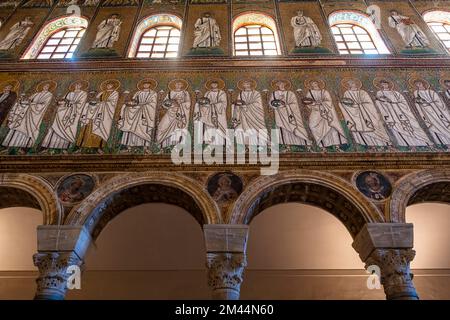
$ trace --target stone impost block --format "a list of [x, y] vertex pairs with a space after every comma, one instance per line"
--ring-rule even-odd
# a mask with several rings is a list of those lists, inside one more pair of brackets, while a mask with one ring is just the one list
[[41, 225], [37, 227], [38, 243], [38, 252], [66, 252], [73, 251], [82, 259], [91, 242], [91, 237], [90, 235], [83, 226], [57, 225]]
[[206, 248], [206, 252], [222, 252], [245, 253], [246, 249], [248, 233], [248, 225], [237, 225], [215, 224], [208, 224], [203, 226]]
[[409, 223], [367, 223], [356, 237], [352, 245], [359, 254], [362, 260], [365, 261], [375, 248], [395, 248], [397, 249], [408, 248], [413, 248], [413, 224]]

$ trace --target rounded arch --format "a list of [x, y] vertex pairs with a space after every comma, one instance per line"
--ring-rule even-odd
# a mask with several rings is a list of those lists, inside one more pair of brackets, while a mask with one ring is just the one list
[[182, 19], [177, 15], [173, 13], [159, 13], [157, 14], [153, 14], [145, 17], [138, 23], [136, 27], [128, 50], [127, 57], [132, 58], [136, 57], [136, 54], [143, 34], [148, 30], [153, 27], [160, 25], [168, 25], [173, 26], [177, 28], [182, 32]]
[[[372, 40], [379, 54], [390, 54], [389, 50], [376, 27], [374, 23], [366, 13], [356, 10], [338, 10], [329, 14], [328, 19], [329, 24], [332, 29], [335, 26], [342, 24], [348, 24], [356, 26], [364, 29]], [[332, 33], [337, 41], [336, 34]]]
[[247, 11], [240, 13], [233, 18], [232, 26], [233, 42], [232, 40], [233, 48], [233, 52], [237, 51], [235, 42], [236, 32], [239, 29], [249, 25], [260, 25], [269, 29], [272, 31], [274, 39], [275, 39], [277, 55], [281, 54], [281, 49], [279, 37], [277, 24], [275, 18], [267, 13], [256, 11]]
[[440, 10], [434, 9], [428, 10], [422, 13], [423, 17], [423, 18], [425, 22], [437, 22], [450, 23], [450, 10], [441, 8], [438, 9]]
[[450, 52], [450, 43], [449, 39], [450, 31], [450, 10], [441, 8], [439, 10], [433, 9], [423, 12], [423, 18], [426, 23], [436, 37], [446, 49]]
[[47, 40], [55, 33], [61, 30], [66, 28], [81, 27], [86, 29], [88, 25], [88, 18], [81, 16], [70, 15], [66, 16], [58, 17], [48, 22], [41, 28], [39, 32], [34, 38], [32, 42], [23, 55], [21, 59], [35, 59], [38, 55], [41, 49], [45, 44]]
[[40, 178], [26, 174], [10, 174], [0, 174], [0, 184], [1, 200], [0, 207], [2, 208], [14, 206], [23, 206], [35, 208], [42, 210], [44, 216], [43, 223], [48, 225], [61, 223], [61, 218], [62, 208], [53, 189], [47, 182]]
[[115, 177], [109, 180], [101, 186], [90, 195], [81, 203], [71, 211], [67, 220], [66, 224], [79, 225], [84, 225], [94, 238], [98, 235], [103, 227], [115, 216], [126, 209], [141, 204], [151, 202], [162, 202], [179, 206], [185, 209], [193, 215], [201, 225], [206, 224], [213, 224], [222, 222], [219, 208], [201, 184], [192, 179], [180, 174], [150, 173], [133, 173]]
[[450, 171], [446, 170], [426, 170], [416, 173], [412, 173], [401, 178], [394, 187], [394, 191], [389, 202], [386, 204], [390, 222], [406, 223], [405, 215], [406, 207], [409, 205], [422, 202], [437, 202], [450, 203]]
[[308, 204], [322, 208], [336, 216], [346, 227], [354, 238], [366, 222], [383, 222], [383, 217], [374, 205], [364, 198], [351, 184], [339, 177], [327, 173], [311, 171], [306, 172], [300, 171], [291, 172], [287, 171], [273, 176], [265, 176], [257, 179], [249, 185], [237, 200], [229, 215], [230, 223], [245, 224], [249, 224], [252, 218], [265, 209], [276, 204], [288, 202], [296, 202]]

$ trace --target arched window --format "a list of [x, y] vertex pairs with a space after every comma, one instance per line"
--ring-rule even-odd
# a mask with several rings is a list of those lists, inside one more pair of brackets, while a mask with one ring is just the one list
[[233, 47], [235, 56], [269, 56], [280, 55], [280, 48], [275, 21], [270, 17], [266, 15], [258, 13], [248, 13], [238, 16], [233, 23], [233, 30], [234, 38]]
[[346, 11], [333, 12], [329, 17], [329, 21], [334, 38], [340, 54], [389, 54], [389, 51], [372, 21], [364, 14], [358, 12]]
[[178, 56], [178, 52], [180, 40], [180, 35], [182, 22], [179, 17], [169, 14], [158, 14], [146, 18], [139, 23], [137, 27], [128, 53], [128, 57], [133, 58], [174, 58]]
[[444, 11], [430, 11], [424, 14], [424, 20], [433, 31], [437, 37], [447, 49], [450, 53], [450, 12]]
[[69, 16], [56, 19], [46, 24], [39, 33], [21, 59], [63, 59], [72, 58], [73, 55], [88, 25], [88, 21], [84, 17]]

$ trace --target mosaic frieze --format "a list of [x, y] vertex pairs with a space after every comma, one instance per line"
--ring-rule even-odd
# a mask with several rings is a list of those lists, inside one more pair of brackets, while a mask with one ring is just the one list
[[248, 147], [256, 144], [250, 132], [266, 132], [267, 136], [259, 136], [258, 143], [270, 145], [272, 129], [279, 129], [280, 152], [374, 152], [447, 151], [450, 144], [450, 76], [430, 71], [409, 73], [405, 71], [393, 72], [342, 69], [332, 72], [328, 69], [329, 78], [324, 79], [320, 71], [274, 72], [175, 73], [100, 73], [60, 74], [49, 80], [47, 74], [2, 74], [0, 102], [0, 142], [3, 154], [69, 154], [92, 153], [121, 154], [125, 153], [154, 154], [167, 153], [186, 138], [191, 139], [198, 137], [205, 146], [230, 144], [229, 131], [236, 133], [232, 143]]

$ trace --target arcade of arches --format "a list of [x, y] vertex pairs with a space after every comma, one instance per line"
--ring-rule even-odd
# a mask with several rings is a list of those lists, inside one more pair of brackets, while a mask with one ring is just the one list
[[[70, 212], [64, 212], [52, 198], [50, 180], [22, 174], [2, 174], [2, 207], [0, 219], [1, 232], [0, 297], [6, 299], [19, 298], [61, 299], [65, 296], [69, 299], [207, 299], [211, 297], [221, 299], [249, 299], [381, 299], [386, 296], [392, 299], [448, 299], [450, 260], [448, 246], [449, 208], [448, 203], [449, 175], [442, 171], [422, 171], [406, 175], [399, 180], [387, 205], [392, 206], [389, 216], [359, 195], [357, 190], [339, 176], [320, 172], [296, 170], [281, 173], [275, 176], [252, 178], [226, 214], [220, 211], [201, 184], [208, 176], [196, 173], [196, 180], [174, 172], [171, 178], [154, 173], [95, 176], [101, 186]], [[380, 265], [384, 290], [368, 289], [364, 265]], [[82, 265], [81, 290], [68, 290], [65, 286], [67, 267], [74, 264]], [[25, 187], [18, 182], [25, 179], [36, 184]], [[47, 201], [52, 207], [44, 207], [41, 201]]]
[[[9, 0], [0, 2], [0, 299], [403, 299], [450, 299], [450, 1], [303, 0]], [[81, 288], [72, 288], [74, 276], [80, 276]]]

